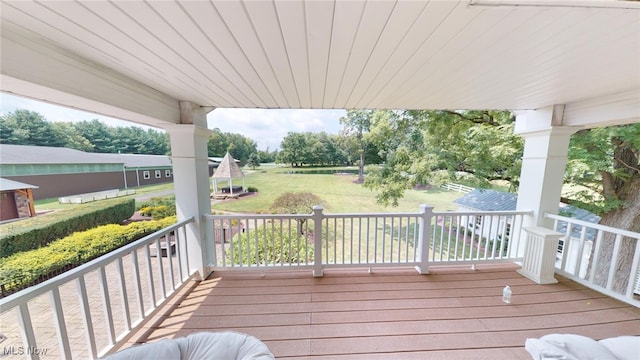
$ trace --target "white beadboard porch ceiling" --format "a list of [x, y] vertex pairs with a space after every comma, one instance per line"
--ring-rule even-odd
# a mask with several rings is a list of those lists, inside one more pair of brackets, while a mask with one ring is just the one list
[[[80, 58], [95, 69], [105, 68], [175, 99], [190, 101], [200, 105], [230, 108], [307, 108], [534, 109], [556, 104], [565, 104], [623, 93], [640, 94], [640, 3], [620, 0], [570, 1], [433, 0], [417, 1], [365, 0], [343, 1], [318, 0], [254, 1], [21, 1], [3, 0], [1, 7], [2, 33], [12, 39], [29, 39]], [[12, 56], [5, 53], [3, 61]]]

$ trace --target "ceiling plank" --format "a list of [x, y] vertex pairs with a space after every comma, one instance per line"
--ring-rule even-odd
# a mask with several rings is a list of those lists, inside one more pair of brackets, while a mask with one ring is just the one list
[[253, 25], [252, 28], [260, 41], [261, 47], [269, 61], [272, 70], [280, 88], [282, 89], [286, 100], [286, 105], [291, 108], [299, 108], [301, 102], [293, 75], [289, 57], [288, 56], [275, 6], [271, 1], [251, 1], [244, 3], [246, 11]]
[[160, 92], [110, 69], [96, 64], [37, 38], [25, 38], [23, 34], [17, 34], [11, 31], [8, 26], [4, 26], [1, 36], [2, 48], [0, 59], [2, 66], [2, 79], [0, 86], [2, 91], [85, 110], [130, 121], [156, 126], [163, 122], [172, 123], [179, 121], [179, 106], [178, 101]]

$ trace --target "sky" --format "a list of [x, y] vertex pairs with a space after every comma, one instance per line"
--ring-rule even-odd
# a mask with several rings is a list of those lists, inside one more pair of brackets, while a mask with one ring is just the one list
[[[304, 109], [286, 110], [244, 109], [231, 109], [222, 108], [214, 110], [207, 115], [208, 129], [219, 128], [222, 132], [239, 133], [255, 141], [259, 150], [274, 150], [279, 149], [281, 140], [290, 132], [317, 132], [324, 131], [330, 134], [338, 134], [341, 128], [339, 118], [346, 115], [346, 110], [308, 110]], [[110, 126], [139, 126], [145, 129], [151, 128], [131, 122], [38, 101], [8, 94], [0, 93], [0, 116], [19, 109], [31, 110], [40, 114], [48, 121], [55, 122], [74, 122], [97, 119]]]

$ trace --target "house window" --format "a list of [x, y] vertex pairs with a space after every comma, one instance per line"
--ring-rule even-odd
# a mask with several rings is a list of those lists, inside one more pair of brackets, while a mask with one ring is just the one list
[[171, 170], [165, 170], [165, 177], [171, 177]]
[[146, 179], [150, 179], [150, 172], [148, 171], [143, 171], [143, 178]]
[[159, 170], [155, 170], [155, 178], [161, 178], [161, 171]]

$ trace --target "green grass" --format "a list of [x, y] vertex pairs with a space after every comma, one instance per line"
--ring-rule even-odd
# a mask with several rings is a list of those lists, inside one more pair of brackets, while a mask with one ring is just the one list
[[[37, 211], [54, 210], [72, 208], [79, 204], [59, 204], [57, 196], [56, 198], [52, 198], [36, 200], [34, 205]], [[173, 189], [173, 183], [164, 183], [166, 184], [151, 185], [133, 189], [137, 192], [132, 195], [122, 197], [123, 199], [132, 198], [147, 194], [164, 191], [171, 190]]]
[[[213, 202], [212, 211], [222, 211], [256, 213], [267, 213], [272, 202], [283, 192], [311, 192], [321, 198], [326, 213], [365, 213], [418, 212], [420, 203], [434, 206], [436, 211], [456, 210], [457, 206], [452, 202], [464, 194], [438, 188], [406, 191], [404, 198], [400, 200], [398, 207], [386, 207], [376, 203], [376, 193], [354, 183], [356, 175], [287, 174], [293, 168], [280, 168], [260, 168], [255, 171], [245, 170], [245, 185], [255, 187], [259, 190], [258, 195], [220, 202]], [[341, 262], [343, 258], [348, 259], [352, 256], [359, 257], [361, 261], [377, 259], [378, 262], [385, 262], [402, 257], [413, 254], [413, 244], [395, 234], [392, 241], [388, 226], [379, 223], [376, 228], [371, 228], [369, 235], [363, 235], [361, 239], [359, 226], [352, 227], [351, 222], [343, 223], [330, 221], [328, 238], [332, 240], [322, 248], [322, 258], [330, 263]], [[365, 253], [351, 254], [357, 249], [361, 249]], [[313, 229], [312, 220], [307, 223]], [[377, 251], [373, 253], [373, 246], [377, 246]], [[240, 180], [235, 180], [234, 185], [239, 184]], [[369, 253], [363, 249], [369, 246]], [[350, 240], [342, 240], [343, 235]], [[353, 239], [355, 248], [351, 248]]]
[[[281, 194], [285, 192], [311, 192], [323, 199], [322, 205], [326, 212], [332, 213], [375, 212], [419, 212], [419, 204], [428, 204], [434, 206], [436, 211], [454, 210], [458, 207], [452, 202], [463, 194], [447, 191], [440, 188], [435, 188], [427, 190], [412, 190], [406, 191], [404, 198], [400, 200], [398, 207], [386, 207], [376, 203], [376, 193], [365, 188], [361, 185], [353, 183], [357, 176], [351, 175], [287, 174], [287, 170], [298, 170], [285, 167], [280, 168], [260, 169], [253, 171], [245, 171], [245, 185], [256, 187], [259, 191], [257, 196], [243, 197], [237, 200], [230, 200], [213, 204], [213, 210], [239, 212], [267, 212], [273, 201]], [[234, 185], [241, 182], [235, 180]]]

